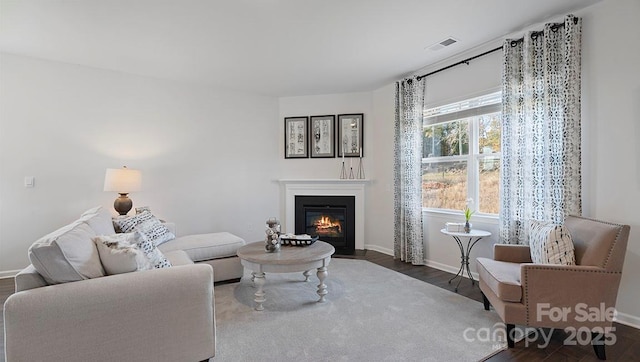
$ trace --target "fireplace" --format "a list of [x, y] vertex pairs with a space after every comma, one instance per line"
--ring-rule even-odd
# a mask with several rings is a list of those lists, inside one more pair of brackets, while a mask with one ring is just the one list
[[321, 196], [307, 195], [301, 196], [295, 196], [295, 234], [308, 234], [314, 236], [319, 236], [320, 240], [327, 242], [333, 245], [336, 250], [336, 254], [353, 254], [355, 249], [355, 196]]

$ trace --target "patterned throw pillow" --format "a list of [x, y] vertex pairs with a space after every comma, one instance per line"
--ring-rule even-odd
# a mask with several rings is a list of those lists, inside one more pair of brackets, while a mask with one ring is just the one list
[[143, 234], [157, 246], [175, 238], [174, 234], [152, 214], [146, 210], [140, 213], [130, 217], [119, 219], [115, 219], [114, 223], [119, 231], [125, 233], [138, 231]]
[[107, 274], [110, 275], [125, 273], [143, 270], [153, 269], [153, 266], [146, 256], [136, 245], [135, 233], [122, 233], [108, 236], [99, 236], [92, 238], [96, 244], [100, 257], [101, 262]]
[[574, 247], [570, 233], [564, 226], [532, 220], [530, 223], [529, 238], [529, 243], [532, 261], [539, 264], [576, 265], [575, 258]]
[[154, 244], [151, 240], [150, 240], [143, 234], [136, 230], [135, 234], [136, 244], [139, 249], [145, 254], [147, 258], [154, 268], [167, 268], [172, 266], [168, 259], [164, 255]]
[[135, 226], [145, 221], [155, 218], [150, 212], [146, 211], [129, 217], [121, 218], [116, 218], [113, 222], [118, 232], [125, 233], [132, 232]]
[[134, 227], [134, 231], [138, 232], [145, 235], [149, 240], [153, 242], [156, 247], [162, 244], [175, 238], [175, 235], [163, 224], [156, 218], [152, 218], [139, 224]]
[[141, 207], [137, 207], [135, 208], [136, 214], [139, 214], [146, 211], [150, 213], [151, 213], [151, 210], [149, 206], [143, 206]]

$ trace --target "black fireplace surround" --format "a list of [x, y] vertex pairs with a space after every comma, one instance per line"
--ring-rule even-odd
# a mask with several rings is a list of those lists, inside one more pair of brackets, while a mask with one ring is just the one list
[[336, 254], [348, 255], [354, 253], [355, 249], [355, 196], [325, 196], [297, 195], [295, 198], [295, 234], [308, 234], [314, 236], [319, 236], [319, 239], [333, 245], [336, 250]]

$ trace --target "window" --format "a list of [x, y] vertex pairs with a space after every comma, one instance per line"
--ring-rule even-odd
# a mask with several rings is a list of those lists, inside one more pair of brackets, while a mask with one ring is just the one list
[[466, 207], [468, 198], [474, 202], [470, 207], [480, 213], [497, 214], [499, 210], [499, 197], [501, 117], [501, 92], [491, 94], [425, 110], [423, 124], [423, 152], [422, 167], [423, 207], [433, 209], [461, 210]]

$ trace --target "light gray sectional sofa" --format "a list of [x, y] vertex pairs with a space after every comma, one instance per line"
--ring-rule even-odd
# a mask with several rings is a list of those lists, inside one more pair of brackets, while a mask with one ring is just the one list
[[[173, 266], [169, 268], [136, 271], [114, 275], [106, 275], [92, 237], [115, 233], [110, 213], [99, 207], [87, 211], [77, 220], [36, 241], [29, 251], [32, 264], [17, 274], [15, 279], [16, 291], [4, 304], [5, 354], [7, 362], [38, 361], [200, 361], [215, 356], [215, 325], [213, 281], [240, 278], [242, 274], [242, 268], [236, 256], [236, 249], [245, 244], [244, 240], [228, 233], [203, 234], [179, 237], [160, 245], [161, 250]], [[169, 223], [169, 228], [175, 231], [175, 227]]]

